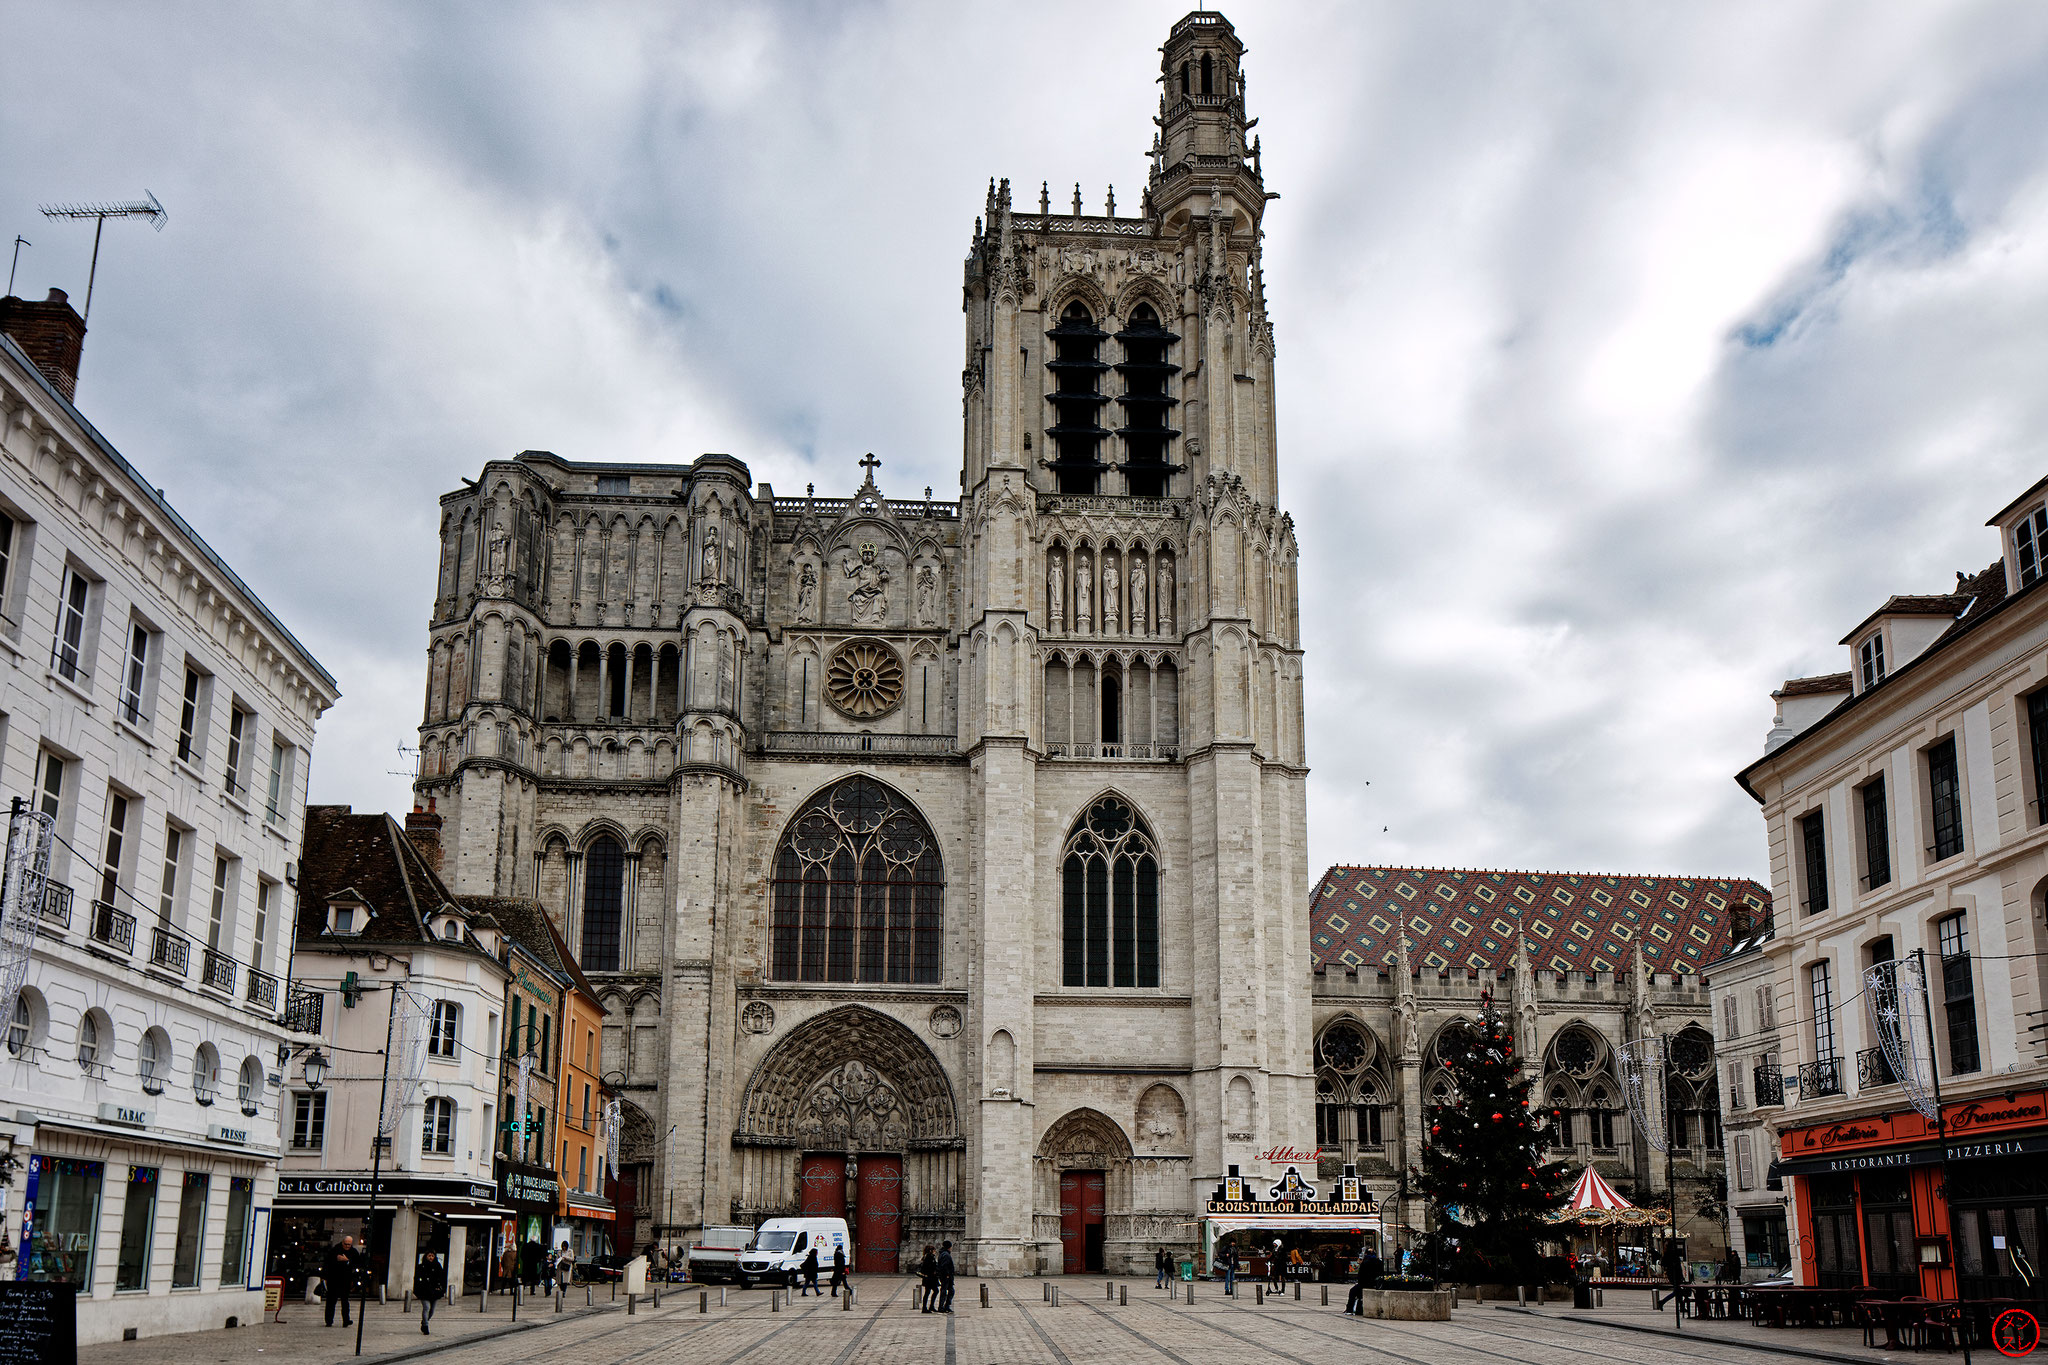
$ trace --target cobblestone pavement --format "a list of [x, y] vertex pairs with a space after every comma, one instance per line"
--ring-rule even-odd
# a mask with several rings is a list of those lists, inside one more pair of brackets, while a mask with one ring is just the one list
[[[479, 1314], [474, 1297], [436, 1313], [432, 1339], [421, 1338], [416, 1311], [371, 1306], [363, 1361], [421, 1360], [429, 1365], [769, 1365], [794, 1358], [823, 1365], [884, 1365], [928, 1361], [945, 1365], [1143, 1365], [1154, 1360], [1199, 1365], [1293, 1362], [1297, 1365], [1584, 1365], [1589, 1356], [1604, 1365], [1812, 1365], [1815, 1357], [1883, 1365], [1885, 1354], [1863, 1347], [1856, 1331], [1769, 1331], [1744, 1322], [1687, 1322], [1682, 1340], [1667, 1335], [1672, 1319], [1631, 1304], [1582, 1313], [1553, 1305], [1529, 1312], [1493, 1305], [1462, 1305], [1448, 1324], [1363, 1321], [1342, 1315], [1345, 1285], [1330, 1285], [1331, 1303], [1323, 1307], [1320, 1286], [1305, 1286], [1303, 1299], [1275, 1296], [1258, 1306], [1249, 1286], [1235, 1299], [1202, 1282], [1190, 1302], [1130, 1280], [1128, 1305], [1105, 1299], [1105, 1279], [987, 1280], [991, 1307], [980, 1308], [981, 1281], [962, 1280], [954, 1316], [924, 1316], [915, 1307], [915, 1282], [904, 1277], [857, 1277], [860, 1294], [852, 1312], [839, 1299], [798, 1298], [771, 1312], [769, 1290], [709, 1292], [708, 1311], [699, 1313], [697, 1288], [671, 1287], [657, 1310], [644, 1300], [631, 1317], [601, 1289], [586, 1309], [580, 1287], [560, 1316], [547, 1303], [523, 1305], [516, 1329], [502, 1297]], [[353, 1333], [323, 1327], [319, 1305], [288, 1307], [284, 1324], [84, 1347], [80, 1365], [245, 1365], [353, 1361]], [[1049, 1285], [1062, 1294], [1058, 1308], [1045, 1300]]]

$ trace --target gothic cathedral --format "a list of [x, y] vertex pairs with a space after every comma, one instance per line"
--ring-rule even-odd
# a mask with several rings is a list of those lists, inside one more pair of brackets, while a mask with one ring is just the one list
[[1313, 1145], [1305, 767], [1294, 531], [1278, 503], [1273, 343], [1259, 264], [1266, 193], [1246, 114], [1241, 42], [1221, 14], [1189, 13], [1166, 39], [1157, 138], [1137, 216], [1014, 205], [1007, 181], [992, 188], [965, 262], [964, 469], [958, 503], [885, 496], [873, 458], [852, 497], [783, 496], [722, 453], [681, 465], [580, 463], [529, 450], [445, 497], [417, 796], [445, 819], [443, 877], [462, 894], [536, 899], [559, 926], [608, 1006], [601, 1067], [627, 1103], [621, 1189], [644, 1241], [795, 1212], [843, 1213], [856, 1228], [857, 1269], [893, 1270], [950, 1236], [968, 1273], [994, 1275], [1148, 1267], [1156, 1245], [1193, 1246], [1202, 1201], [1232, 1163], [1258, 1175], [1264, 1148]]

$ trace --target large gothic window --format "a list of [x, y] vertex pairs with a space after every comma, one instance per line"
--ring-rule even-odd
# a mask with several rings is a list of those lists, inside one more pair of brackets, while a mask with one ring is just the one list
[[940, 979], [943, 876], [937, 841], [924, 821], [901, 797], [870, 777], [856, 776], [842, 780], [815, 797], [790, 821], [777, 854], [772, 890], [771, 978], [778, 980], [937, 983]]
[[1324, 1030], [1316, 1045], [1317, 1145], [1342, 1151], [1345, 1162], [1356, 1161], [1360, 1150], [1384, 1147], [1384, 1116], [1387, 1088], [1383, 1072], [1383, 1058], [1375, 1035], [1353, 1018], [1339, 1019]]
[[581, 965], [587, 971], [621, 971], [621, 954], [625, 863], [624, 850], [617, 841], [607, 835], [596, 840], [585, 853]]
[[1158, 854], [1149, 830], [1128, 803], [1112, 794], [1098, 799], [1073, 828], [1063, 854], [1063, 915], [1064, 985], [1072, 986], [1158, 987], [1159, 983]]

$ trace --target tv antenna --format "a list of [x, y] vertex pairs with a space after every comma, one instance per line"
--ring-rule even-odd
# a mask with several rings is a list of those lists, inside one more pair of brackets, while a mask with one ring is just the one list
[[124, 203], [92, 203], [40, 205], [40, 211], [46, 218], [82, 220], [91, 219], [96, 221], [94, 246], [85, 306], [81, 321], [89, 320], [101, 235], [106, 221], [110, 218], [140, 218], [148, 220], [153, 228], [160, 232], [168, 221], [168, 214], [154, 194], [145, 188], [146, 200]]
[[18, 234], [14, 241], [7, 295], [12, 296], [20, 249], [23, 245], [32, 246], [33, 244]]
[[396, 747], [400, 762], [408, 766], [399, 769], [387, 770], [389, 775], [405, 777], [417, 781], [420, 776], [420, 752], [418, 748], [399, 743]]

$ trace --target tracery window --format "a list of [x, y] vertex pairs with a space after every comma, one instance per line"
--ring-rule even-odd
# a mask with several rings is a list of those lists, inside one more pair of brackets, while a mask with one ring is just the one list
[[1376, 1149], [1384, 1145], [1383, 1117], [1386, 1091], [1380, 1071], [1380, 1051], [1375, 1036], [1356, 1020], [1339, 1018], [1323, 1031], [1316, 1044], [1317, 1138], [1319, 1146], [1341, 1148], [1345, 1162], [1357, 1160], [1359, 1148]]
[[598, 838], [584, 856], [584, 893], [581, 966], [589, 971], [616, 971], [621, 969], [621, 953], [625, 860], [623, 848], [607, 834]]
[[943, 871], [936, 838], [922, 818], [903, 798], [872, 778], [854, 775], [817, 794], [789, 823], [776, 857], [771, 918], [771, 978], [778, 980], [936, 983], [940, 980]]
[[1074, 825], [1062, 856], [1064, 984], [1070, 986], [1158, 987], [1159, 983], [1158, 854], [1151, 833], [1131, 805], [1116, 795], [1098, 799]]

